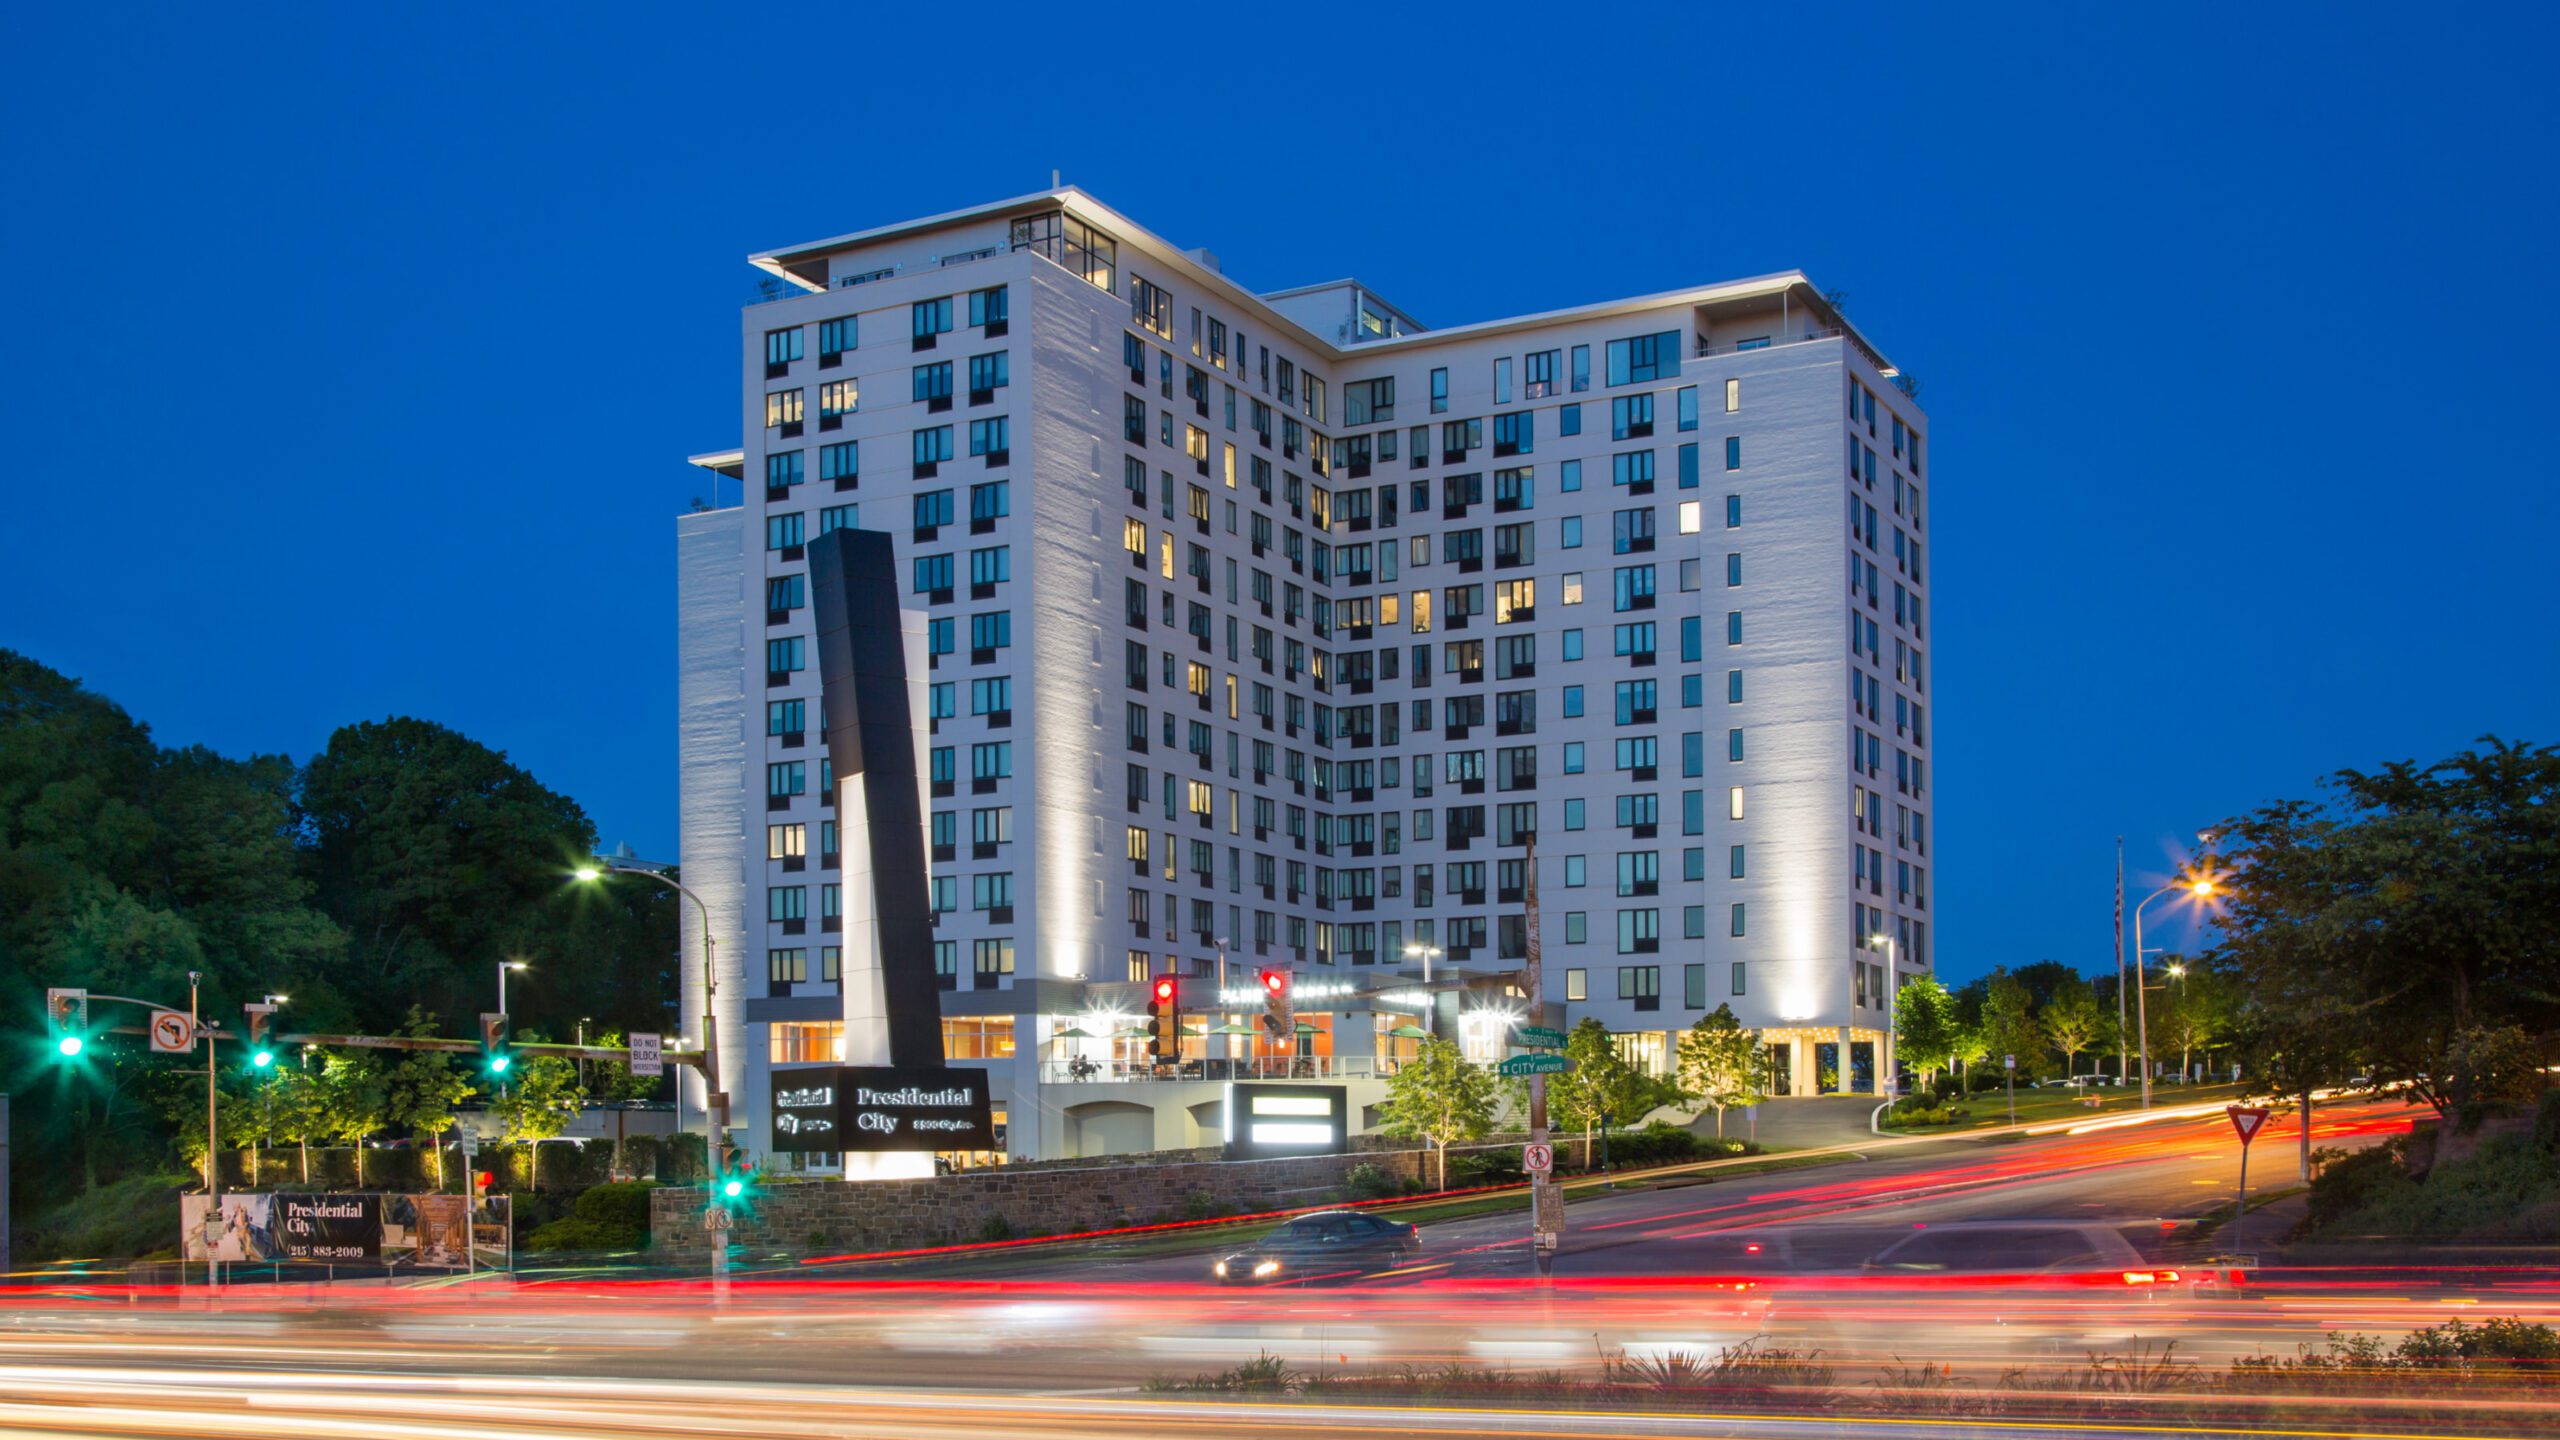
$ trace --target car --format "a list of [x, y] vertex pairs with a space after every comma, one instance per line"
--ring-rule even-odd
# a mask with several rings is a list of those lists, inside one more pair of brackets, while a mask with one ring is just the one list
[[1938, 1276], [2080, 1283], [2151, 1290], [2238, 1284], [2240, 1276], [2215, 1268], [2169, 1267], [2145, 1259], [2120, 1231], [2107, 1225], [2072, 1221], [1966, 1221], [1924, 1225], [1872, 1256], [1861, 1269], [1868, 1276], [1924, 1281]]
[[1252, 1244], [1219, 1257], [1212, 1268], [1215, 1280], [1228, 1285], [1295, 1283], [1349, 1277], [1391, 1269], [1413, 1260], [1420, 1252], [1419, 1226], [1353, 1210], [1326, 1210], [1295, 1217]]

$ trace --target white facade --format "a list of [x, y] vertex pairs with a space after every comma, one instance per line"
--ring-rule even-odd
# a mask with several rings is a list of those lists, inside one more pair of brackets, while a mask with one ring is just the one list
[[[1880, 356], [1793, 273], [1433, 332], [1348, 280], [1258, 298], [1072, 188], [755, 257], [787, 286], [742, 314], [743, 423], [744, 522], [685, 521], [685, 874], [733, 884], [742, 930], [722, 935], [722, 995], [743, 1028], [725, 1075], [755, 1150], [770, 1066], [830, 1059], [844, 1005], [829, 972], [831, 851], [814, 670], [791, 668], [810, 623], [794, 541], [849, 522], [895, 535], [902, 591], [931, 624], [933, 863], [950, 1058], [992, 1069], [1013, 1153], [1045, 1156], [1214, 1141], [1217, 1082], [1119, 1079], [1151, 974], [1184, 973], [1188, 1011], [1208, 1011], [1223, 938], [1233, 991], [1274, 963], [1296, 973], [1314, 1069], [1353, 1078], [1356, 1118], [1399, 1043], [1381, 1032], [1421, 1018], [1407, 944], [1437, 945], [1443, 1034], [1479, 1003], [1444, 984], [1519, 968], [1527, 834], [1536, 834], [1546, 999], [1605, 1022], [1635, 1056], [1667, 1066], [1672, 1035], [1721, 1003], [1771, 1034], [1787, 1089], [1869, 1088], [1883, 1033], [1886, 946], [1907, 977], [1930, 968], [1924, 420]], [[705, 672], [722, 642], [739, 669], [725, 691]], [[734, 743], [704, 712], [726, 695]]]

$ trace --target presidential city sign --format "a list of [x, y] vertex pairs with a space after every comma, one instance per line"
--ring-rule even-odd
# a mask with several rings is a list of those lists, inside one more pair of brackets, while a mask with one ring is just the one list
[[819, 1066], [775, 1071], [772, 1076], [773, 1150], [796, 1152], [848, 1152], [993, 1150], [996, 1146], [986, 1072], [980, 1068]]

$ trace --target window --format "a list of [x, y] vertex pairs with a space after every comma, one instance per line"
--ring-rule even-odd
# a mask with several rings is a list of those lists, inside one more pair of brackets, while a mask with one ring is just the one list
[[799, 326], [765, 332], [765, 353], [767, 378], [774, 378], [787, 371], [789, 365], [803, 357], [803, 332]]
[[770, 736], [798, 736], [805, 731], [805, 700], [771, 700], [767, 705], [768, 728], [766, 733]]
[[1737, 727], [1729, 729], [1729, 761], [1742, 762], [1745, 757], [1744, 729]]
[[1107, 292], [1115, 289], [1116, 241], [1105, 233], [1064, 215], [1061, 210], [1011, 221], [1010, 246], [1015, 251], [1030, 249]]
[[806, 576], [796, 573], [768, 578], [767, 586], [767, 601], [766, 608], [771, 616], [806, 607]]
[[1613, 472], [1612, 481], [1613, 485], [1627, 488], [1631, 494], [1644, 494], [1653, 491], [1656, 475], [1656, 455], [1651, 449], [1614, 454], [1612, 458]]
[[1739, 938], [1746, 936], [1746, 907], [1744, 902], [1734, 902], [1731, 906], [1730, 933], [1732, 937]]
[[[1587, 1002], [1587, 972], [1584, 968], [1574, 967], [1566, 969], [1565, 976], [1566, 999], [1570, 1002]], [[1568, 919], [1580, 918], [1577, 914]]]
[[1731, 991], [1734, 996], [1739, 997], [1746, 995], [1745, 980], [1745, 962], [1736, 961], [1731, 964]]
[[1729, 878], [1738, 879], [1746, 878], [1746, 847], [1741, 844], [1735, 844], [1729, 847]]
[[975, 530], [978, 522], [991, 522], [1009, 515], [1009, 481], [996, 481], [972, 486], [970, 492], [970, 516]]
[[858, 316], [847, 316], [821, 322], [819, 329], [819, 363], [822, 368], [831, 368], [839, 364], [843, 354], [858, 348]]
[[1611, 386], [1648, 382], [1675, 377], [1678, 370], [1681, 336], [1676, 330], [1607, 342], [1605, 355], [1606, 383]]
[[1735, 413], [1739, 411], [1740, 395], [1740, 383], [1738, 378], [1729, 378], [1725, 381], [1724, 394], [1724, 409], [1726, 413]]
[[950, 361], [914, 366], [911, 372], [911, 399], [937, 410], [948, 409], [952, 393], [953, 367]]
[[1745, 819], [1745, 788], [1740, 786], [1734, 786], [1729, 788], [1729, 820], [1738, 821]]
[[974, 327], [999, 327], [995, 333], [1001, 333], [1001, 327], [1007, 326], [1009, 315], [1009, 287], [999, 286], [971, 292], [968, 298], [968, 323]]
[[[1618, 912], [1618, 954], [1658, 953], [1660, 941], [1659, 910], [1652, 908], [1623, 909]], [[1656, 984], [1658, 995], [1658, 969]]]
[[1682, 387], [1676, 394], [1677, 418], [1677, 430], [1684, 432], [1697, 430], [1699, 422], [1698, 399], [1696, 386]]
[[796, 388], [768, 393], [765, 423], [768, 429], [782, 429], [788, 434], [797, 434], [803, 422], [805, 391]]
[[1742, 611], [1728, 612], [1727, 633], [1727, 642], [1729, 646], [1742, 644], [1743, 638], [1743, 622]]
[[1741, 497], [1737, 495], [1728, 495], [1725, 499], [1725, 524], [1728, 529], [1739, 528], [1742, 522], [1742, 512]]
[[820, 429], [825, 430], [841, 429], [843, 416], [853, 413], [858, 409], [858, 381], [851, 379], [826, 382], [821, 387]]
[[932, 349], [939, 334], [949, 332], [953, 327], [953, 306], [949, 296], [937, 299], [914, 302], [911, 308], [911, 330], [914, 350]]
[[1735, 704], [1742, 703], [1744, 696], [1743, 671], [1736, 669], [1728, 672], [1728, 703]]
[[953, 457], [953, 427], [947, 425], [912, 431], [912, 446], [913, 460], [919, 477], [931, 476], [940, 462], [947, 461]]
[[1000, 351], [971, 357], [968, 362], [968, 386], [973, 402], [992, 397], [994, 390], [1009, 386], [1009, 352]]
[[1370, 380], [1347, 382], [1344, 387], [1344, 408], [1343, 423], [1350, 426], [1390, 423], [1394, 418], [1394, 377], [1382, 377]]
[[821, 481], [834, 482], [839, 489], [852, 487], [859, 479], [858, 441], [844, 441], [820, 446]]
[[985, 457], [990, 465], [1009, 460], [1009, 417], [998, 416], [970, 422], [970, 455]]
[[1738, 471], [1741, 467], [1741, 439], [1738, 435], [1725, 439], [1725, 470], [1730, 471]]
[[824, 507], [819, 511], [820, 524], [819, 531], [821, 536], [838, 529], [858, 528], [858, 504], [847, 503], [839, 505]]
[[1430, 412], [1435, 414], [1447, 412], [1449, 405], [1448, 372], [1445, 367], [1430, 371]]
[[1641, 393], [1612, 399], [1612, 439], [1620, 441], [1651, 436], [1654, 432], [1654, 396], [1649, 393]]
[[1010, 647], [1010, 611], [975, 613], [970, 616], [971, 648], [973, 652], [987, 652]]
[[766, 455], [766, 483], [769, 491], [787, 489], [802, 483], [804, 476], [803, 453], [795, 450]]
[[1133, 322], [1167, 339], [1172, 337], [1172, 304], [1169, 293], [1153, 283], [1133, 275], [1130, 290]]
[[1534, 412], [1522, 411], [1494, 416], [1494, 453], [1497, 458], [1530, 454], [1534, 451]]
[[798, 512], [767, 516], [767, 547], [769, 551], [783, 551], [797, 548], [805, 544], [805, 516]]
[[1588, 345], [1578, 345], [1571, 348], [1570, 390], [1577, 393], [1590, 389], [1590, 353]]
[[769, 982], [782, 984], [801, 983], [807, 980], [807, 952], [805, 948], [769, 949]]
[[[913, 594], [938, 594], [946, 598], [954, 588], [954, 557], [948, 554], [913, 556], [911, 564]], [[920, 506], [927, 497], [918, 496], [917, 500]]]
[[1528, 354], [1523, 360], [1523, 377], [1526, 399], [1534, 400], [1548, 397], [1556, 393], [1558, 365], [1561, 351], [1549, 350]]
[[1009, 580], [1009, 547], [998, 546], [971, 550], [970, 556], [970, 577], [973, 586], [991, 586]]

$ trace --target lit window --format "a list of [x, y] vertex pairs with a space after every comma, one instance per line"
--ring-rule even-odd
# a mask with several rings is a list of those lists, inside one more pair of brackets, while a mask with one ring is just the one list
[[1679, 534], [1698, 534], [1702, 524], [1702, 510], [1701, 503], [1697, 501], [1681, 502], [1679, 509]]
[[1735, 786], [1729, 788], [1729, 819], [1739, 821], [1745, 819], [1745, 787]]

